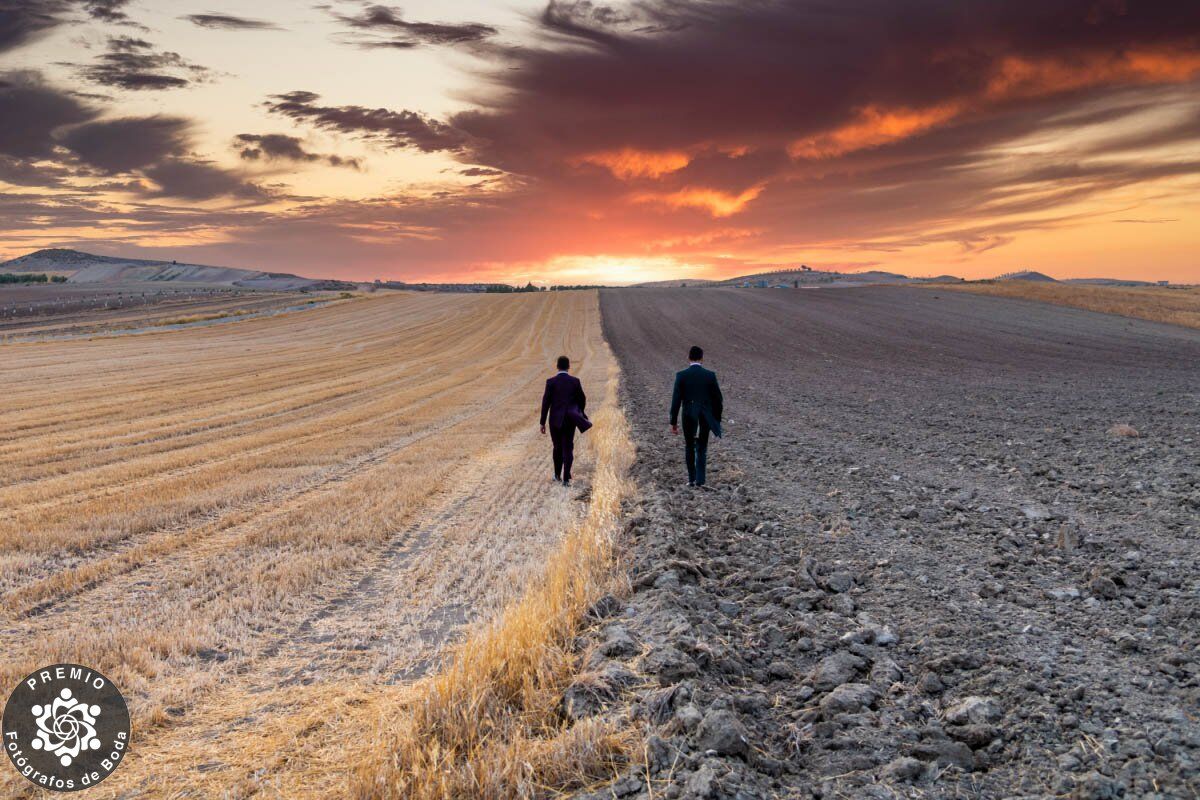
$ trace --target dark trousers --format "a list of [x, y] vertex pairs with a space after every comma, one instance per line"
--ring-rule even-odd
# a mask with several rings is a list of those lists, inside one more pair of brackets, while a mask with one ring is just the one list
[[561, 427], [550, 426], [549, 431], [553, 445], [553, 460], [555, 477], [570, 481], [573, 462], [573, 441], [576, 428], [573, 423], [567, 422]]
[[697, 485], [704, 485], [706, 480], [706, 459], [710, 430], [707, 420], [682, 416], [682, 427], [685, 443], [685, 459], [689, 480]]

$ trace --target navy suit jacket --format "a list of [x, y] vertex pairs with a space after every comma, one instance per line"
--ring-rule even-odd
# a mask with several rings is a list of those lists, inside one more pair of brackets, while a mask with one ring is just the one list
[[676, 373], [670, 412], [670, 425], [676, 425], [681, 411], [684, 417], [705, 421], [715, 435], [721, 438], [722, 432], [720, 422], [723, 412], [723, 398], [715, 373], [696, 364]]
[[541, 407], [540, 424], [546, 425], [548, 417], [550, 426], [554, 428], [561, 428], [569, 421], [582, 431], [592, 426], [584, 413], [586, 406], [586, 397], [579, 379], [566, 373], [561, 372], [547, 380]]

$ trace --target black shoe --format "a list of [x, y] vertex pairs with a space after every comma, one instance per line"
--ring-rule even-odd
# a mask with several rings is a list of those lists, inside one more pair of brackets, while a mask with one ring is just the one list
[[694, 481], [690, 480], [686, 483], [688, 487], [693, 487], [696, 485]]
[[572, 484], [571, 483], [570, 479], [563, 479], [562, 483], [564, 487], [568, 487]]
[[561, 478], [557, 475], [556, 474], [553, 478], [553, 481], [556, 482], [561, 482]]

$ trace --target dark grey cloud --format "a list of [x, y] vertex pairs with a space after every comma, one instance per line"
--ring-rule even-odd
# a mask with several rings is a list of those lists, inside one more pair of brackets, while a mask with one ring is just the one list
[[62, 185], [65, 179], [71, 176], [71, 170], [57, 164], [36, 164], [28, 160], [4, 155], [0, 155], [0, 182], [21, 186], [34, 187], [56, 187]]
[[582, 0], [571, 2], [560, 2], [550, 0], [543, 11], [540, 20], [543, 30], [548, 33], [561, 35], [567, 38], [586, 40], [597, 44], [613, 46], [620, 44], [622, 33], [628, 33], [635, 16], [628, 11], [620, 11], [609, 5]]
[[333, 166], [361, 169], [361, 163], [358, 159], [339, 156], [335, 154], [322, 154], [309, 151], [304, 148], [302, 138], [283, 134], [238, 134], [235, 138], [235, 147], [242, 159], [251, 161], [266, 160], [279, 160], [310, 163], [323, 162]]
[[190, 21], [197, 26], [211, 29], [230, 30], [283, 30], [277, 25], [268, 21], [225, 14], [209, 13], [187, 15], [181, 18]]
[[153, 165], [165, 159], [182, 155], [189, 149], [190, 122], [184, 118], [168, 116], [153, 116], [102, 120], [73, 127], [60, 137], [61, 144], [77, 155], [84, 164], [108, 174], [124, 173]]
[[138, 52], [152, 50], [154, 46], [147, 40], [131, 36], [117, 36], [108, 38], [108, 49], [113, 52]]
[[495, 169], [482, 167], [470, 167], [459, 170], [459, 174], [470, 177], [493, 177], [503, 175], [503, 171]]
[[412, 22], [404, 20], [401, 9], [380, 5], [372, 5], [353, 15], [331, 12], [333, 16], [354, 30], [367, 34], [351, 36], [347, 41], [358, 46], [409, 49], [424, 45], [452, 45], [478, 43], [495, 36], [498, 32], [494, 27], [479, 23], [440, 23]]
[[83, 5], [84, 10], [94, 19], [114, 23], [129, 23], [129, 17], [122, 9], [129, 4], [130, 0], [84, 0]]
[[0, 148], [0, 154], [26, 159], [48, 158], [53, 155], [55, 143], [53, 133], [60, 128], [88, 121], [96, 116], [96, 112], [76, 98], [42, 84], [37, 75], [30, 73], [11, 74], [0, 76]]
[[60, 14], [69, 9], [69, 4], [63, 0], [0, 0], [0, 53], [23, 45], [61, 23]]
[[[163, 204], [152, 201], [135, 201], [117, 206], [97, 197], [89, 190], [48, 194], [26, 193], [0, 194], [0, 229], [33, 229], [49, 225], [46, 239], [54, 243], [46, 246], [61, 246], [91, 249], [91, 243], [111, 241], [120, 248], [112, 254], [129, 254], [145, 234], [184, 233], [207, 231], [217, 228], [234, 231], [244, 226], [265, 225], [269, 218], [266, 212], [243, 206], [225, 210]], [[51, 240], [54, 228], [91, 229], [99, 238]], [[120, 186], [121, 191], [140, 191], [140, 184]], [[128, 231], [122, 235], [116, 234], [118, 230]]]
[[26, 44], [59, 26], [72, 20], [72, 12], [81, 11], [94, 20], [145, 29], [128, 18], [122, 9], [130, 0], [0, 0], [0, 53]]
[[[271, 193], [237, 173], [196, 158], [192, 151], [190, 119], [166, 115], [96, 119], [98, 111], [75, 96], [44, 85], [35, 73], [10, 73], [0, 77], [0, 120], [22, 120], [20, 125], [0, 124], [0, 182], [24, 186], [54, 187], [61, 193], [55, 196], [67, 204], [70, 197], [95, 192], [116, 191], [162, 197], [202, 200], [227, 197], [258, 203], [272, 198]], [[76, 189], [75, 178], [118, 177], [87, 189]], [[324, 157], [334, 164], [337, 157]], [[135, 41], [127, 46], [140, 47]]]
[[102, 103], [106, 103], [110, 102], [114, 99], [112, 95], [95, 92], [86, 92], [75, 90], [69, 90], [65, 93], [70, 96], [82, 100]]
[[327, 130], [331, 130], [381, 142], [393, 148], [411, 148], [426, 152], [463, 150], [469, 138], [454, 127], [423, 114], [409, 110], [395, 111], [384, 108], [373, 109], [355, 105], [327, 106], [318, 103], [319, 95], [306, 91], [294, 91], [279, 95], [274, 95], [264, 104], [268, 111]]
[[158, 188], [154, 195], [193, 200], [208, 200], [223, 197], [232, 197], [260, 201], [269, 199], [268, 194], [260, 187], [248, 182], [236, 174], [207, 162], [178, 159], [168, 159], [142, 170], [145, 176], [156, 183]]
[[266, 200], [268, 195], [263, 189], [236, 173], [195, 158], [191, 153], [191, 122], [181, 117], [152, 116], [100, 120], [69, 128], [59, 139], [60, 144], [73, 153], [84, 166], [106, 175], [140, 174], [154, 182], [156, 189], [146, 189], [137, 181], [125, 183], [125, 191], [139, 190], [148, 195], [198, 200], [227, 196], [252, 200]]
[[185, 87], [194, 81], [203, 80], [211, 73], [206, 67], [187, 61], [180, 54], [170, 51], [156, 51], [153, 44], [143, 39], [127, 36], [109, 38], [107, 51], [98, 57], [94, 63], [86, 65], [71, 64], [81, 76], [92, 82], [109, 87], [130, 90], [161, 90]]
[[101, 193], [108, 192], [112, 192], [129, 194], [144, 195], [147, 193], [147, 187], [143, 179], [137, 178], [125, 180], [116, 179], [103, 181], [88, 185], [88, 191]]

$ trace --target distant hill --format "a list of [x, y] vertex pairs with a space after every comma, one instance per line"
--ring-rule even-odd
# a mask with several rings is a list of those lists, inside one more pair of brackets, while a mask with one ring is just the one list
[[723, 282], [708, 279], [682, 278], [681, 279], [652, 281], [635, 284], [637, 288], [668, 288], [685, 286], [692, 287], [716, 285]]
[[[946, 274], [930, 277], [912, 277], [884, 271], [842, 272], [807, 269], [802, 267], [757, 273], [719, 280], [689, 278], [639, 283], [635, 287], [680, 287], [723, 286], [756, 288], [789, 287], [841, 287], [882, 284], [889, 285], [944, 283], [964, 283], [964, 278]], [[1059, 280], [1033, 269], [1002, 274], [990, 281], [1019, 281], [1084, 285], [1144, 287], [1168, 284], [1165, 282], [1110, 278], [1072, 278]]]
[[41, 250], [1, 263], [0, 272], [44, 272], [68, 274], [68, 283], [102, 285], [171, 282], [193, 284], [232, 286], [281, 291], [316, 289], [352, 288], [354, 284], [344, 282], [313, 279], [292, 274], [164, 261], [103, 256], [70, 249], [55, 249]]
[[939, 282], [961, 282], [962, 278], [946, 275], [930, 278], [914, 278], [900, 274], [877, 270], [849, 273], [809, 269], [801, 267], [744, 275], [722, 280], [684, 279], [639, 283], [636, 287], [721, 286], [777, 287], [852, 286], [875, 284], [901, 284]]
[[1006, 274], [998, 276], [995, 280], [1016, 280], [1036, 282], [1058, 282], [1053, 278], [1037, 271], [1026, 270]]

